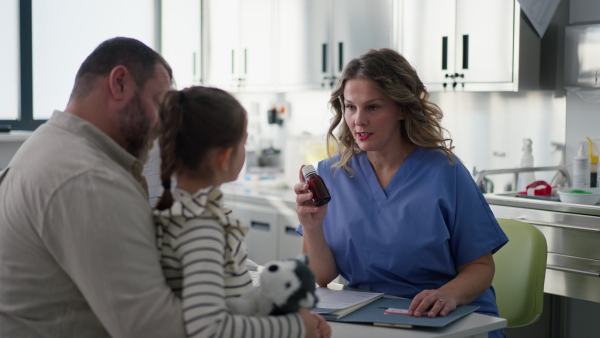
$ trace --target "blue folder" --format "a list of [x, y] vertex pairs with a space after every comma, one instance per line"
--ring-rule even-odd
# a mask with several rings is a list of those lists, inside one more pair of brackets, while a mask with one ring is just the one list
[[326, 320], [331, 321], [357, 323], [370, 323], [380, 326], [388, 326], [404, 328], [409, 328], [413, 326], [436, 327], [442, 327], [478, 309], [480, 306], [461, 305], [447, 315], [443, 317], [438, 316], [434, 318], [425, 317], [417, 317], [400, 314], [385, 314], [386, 309], [391, 308], [404, 309], [408, 309], [412, 300], [404, 298], [393, 298], [385, 296], [341, 318], [336, 315], [328, 314], [321, 314]]

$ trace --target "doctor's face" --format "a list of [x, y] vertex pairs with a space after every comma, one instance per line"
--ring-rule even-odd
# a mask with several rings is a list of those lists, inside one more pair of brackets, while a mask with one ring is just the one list
[[360, 149], [364, 151], [380, 151], [400, 146], [401, 135], [399, 126], [400, 120], [405, 118], [399, 106], [379, 89], [373, 82], [362, 79], [351, 79], [346, 82], [343, 93], [343, 99], [344, 119], [356, 142]]

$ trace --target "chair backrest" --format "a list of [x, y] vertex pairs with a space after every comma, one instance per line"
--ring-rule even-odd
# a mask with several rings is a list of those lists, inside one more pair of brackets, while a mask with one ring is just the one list
[[543, 310], [544, 287], [547, 253], [547, 244], [544, 236], [539, 229], [530, 224], [515, 220], [498, 218], [498, 222], [509, 239], [506, 245], [494, 254], [495, 268], [495, 274], [492, 284], [496, 292], [496, 297], [500, 317], [507, 319], [507, 327], [518, 327], [531, 324], [538, 320]]

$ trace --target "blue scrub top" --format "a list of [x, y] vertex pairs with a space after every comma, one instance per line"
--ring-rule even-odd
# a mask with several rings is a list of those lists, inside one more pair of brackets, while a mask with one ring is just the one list
[[[456, 268], [472, 261], [489, 252], [495, 252], [509, 241], [497, 222], [487, 202], [468, 171], [457, 158], [452, 166], [442, 151], [416, 148], [407, 158], [385, 189], [382, 189], [364, 152], [353, 156], [348, 165], [354, 170], [353, 178], [343, 169], [336, 170], [330, 166], [339, 160], [339, 155], [320, 162], [317, 170], [330, 190], [331, 198], [323, 224], [326, 240], [334, 256], [339, 272], [348, 282], [349, 286], [408, 298], [412, 298], [425, 289], [437, 289], [457, 276]], [[469, 305], [481, 306], [477, 312], [498, 316], [494, 291], [491, 287]], [[302, 235], [302, 224], [296, 230]]]

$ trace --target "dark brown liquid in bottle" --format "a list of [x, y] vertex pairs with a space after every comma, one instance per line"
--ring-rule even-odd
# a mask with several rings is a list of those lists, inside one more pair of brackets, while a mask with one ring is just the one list
[[323, 180], [320, 176], [316, 175], [310, 175], [308, 178], [309, 189], [313, 194], [313, 202], [315, 206], [321, 206], [327, 204], [331, 199], [329, 192]]

